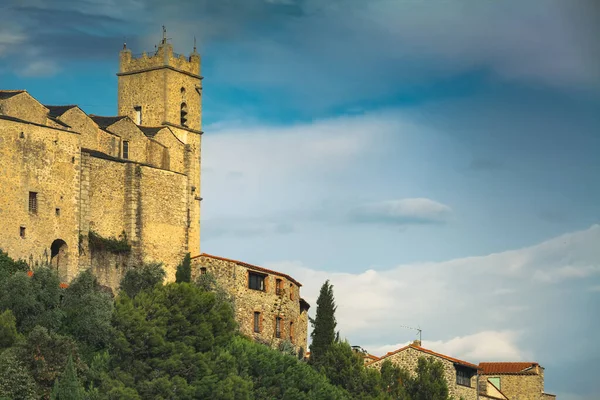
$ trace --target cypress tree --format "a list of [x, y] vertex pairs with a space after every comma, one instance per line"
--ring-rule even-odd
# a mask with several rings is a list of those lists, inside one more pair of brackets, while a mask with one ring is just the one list
[[331, 347], [335, 341], [336, 335], [335, 331], [336, 325], [335, 312], [337, 307], [335, 304], [333, 293], [333, 287], [328, 280], [321, 287], [319, 296], [317, 300], [317, 304], [316, 315], [314, 319], [310, 319], [313, 329], [311, 336], [312, 341], [310, 347], [310, 356], [309, 361], [314, 365], [319, 365], [322, 361], [324, 356]]
[[179, 283], [185, 282], [190, 283], [191, 281], [191, 260], [190, 253], [187, 253], [184, 258], [181, 264], [178, 265], [176, 272], [176, 282]]
[[69, 357], [65, 371], [60, 378], [56, 379], [51, 395], [51, 400], [83, 400], [85, 395], [84, 388], [77, 377], [77, 373], [71, 356]]

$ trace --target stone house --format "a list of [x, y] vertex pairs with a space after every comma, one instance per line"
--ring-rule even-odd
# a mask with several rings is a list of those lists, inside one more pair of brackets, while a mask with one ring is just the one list
[[234, 300], [235, 313], [241, 334], [274, 347], [285, 341], [289, 341], [299, 353], [305, 354], [307, 349], [308, 310], [310, 306], [300, 295], [301, 284], [293, 278], [286, 274], [243, 262], [215, 256], [204, 253], [192, 259], [194, 278], [201, 274], [209, 273], [213, 275], [221, 287], [229, 293]]
[[557, 396], [544, 392], [544, 368], [535, 362], [483, 362], [479, 364], [482, 377], [491, 383], [493, 387], [500, 391], [510, 400], [554, 400]]
[[394, 364], [405, 369], [410, 373], [414, 373], [418, 364], [418, 359], [421, 357], [431, 358], [442, 363], [446, 380], [448, 385], [449, 395], [456, 399], [477, 400], [477, 375], [479, 367], [477, 365], [438, 353], [422, 347], [419, 341], [416, 341], [411, 344], [389, 353], [372, 362], [368, 363], [366, 367], [380, 369], [384, 361], [388, 360]]

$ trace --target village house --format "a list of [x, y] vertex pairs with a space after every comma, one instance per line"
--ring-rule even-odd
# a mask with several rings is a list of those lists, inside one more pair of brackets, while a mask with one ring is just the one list
[[481, 376], [492, 384], [494, 388], [503, 393], [508, 400], [554, 400], [557, 396], [544, 392], [544, 368], [535, 362], [483, 362], [479, 364]]

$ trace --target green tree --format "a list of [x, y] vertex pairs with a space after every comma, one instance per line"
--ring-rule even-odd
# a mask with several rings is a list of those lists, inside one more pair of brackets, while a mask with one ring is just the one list
[[184, 282], [189, 283], [191, 282], [191, 260], [190, 253], [187, 253], [184, 258], [182, 262], [178, 266], [176, 272], [176, 283], [180, 283]]
[[85, 391], [77, 376], [77, 372], [74, 365], [72, 357], [70, 355], [64, 372], [60, 377], [56, 379], [50, 398], [52, 400], [83, 400], [85, 397]]
[[78, 348], [77, 344], [72, 338], [48, 331], [45, 327], [37, 326], [29, 333], [25, 342], [19, 345], [18, 352], [19, 360], [23, 362], [30, 372], [41, 390], [41, 393], [46, 396], [50, 394], [53, 385], [60, 372], [65, 370], [69, 357], [72, 357], [76, 366], [82, 374], [88, 368], [79, 358]]
[[27, 272], [29, 269], [28, 265], [22, 260], [16, 261], [9, 257], [7, 253], [3, 252], [0, 248], [0, 285], [10, 276], [18, 272]]
[[449, 400], [447, 383], [444, 374], [443, 364], [438, 360], [431, 358], [419, 357], [416, 372], [416, 376], [408, 380], [406, 386], [406, 390], [412, 400]]
[[335, 329], [337, 325], [335, 315], [336, 307], [333, 294], [333, 287], [328, 280], [321, 287], [319, 296], [317, 300], [317, 304], [316, 315], [314, 319], [310, 319], [313, 329], [311, 336], [312, 341], [310, 347], [310, 363], [316, 366], [320, 365], [323, 358], [335, 341], [336, 336]]
[[407, 371], [393, 364], [387, 359], [383, 363], [380, 370], [383, 390], [393, 399], [398, 400], [412, 400], [406, 390], [406, 383], [410, 380], [410, 376]]
[[101, 290], [96, 278], [89, 270], [79, 274], [76, 279], [72, 281], [69, 287], [65, 290], [62, 305], [65, 317], [62, 331], [68, 334], [84, 345], [91, 352], [105, 348], [111, 335], [111, 319], [113, 308], [113, 302], [110, 295]]
[[15, 343], [18, 338], [18, 334], [16, 326], [16, 319], [14, 315], [11, 310], [7, 310], [0, 314], [0, 351], [5, 348], [11, 347]]
[[137, 394], [143, 398], [193, 398], [196, 383], [209, 374], [211, 357], [217, 349], [224, 347], [231, 339], [235, 332], [235, 326], [232, 309], [224, 303], [217, 301], [213, 293], [203, 291], [197, 287], [186, 283], [155, 286], [152, 290], [142, 291], [133, 299], [126, 296], [118, 297], [112, 322], [116, 332], [110, 344], [111, 362], [110, 366], [112, 382], [105, 388], [107, 393], [113, 390], [122, 391], [126, 388], [134, 389]]
[[128, 270], [120, 283], [120, 289], [126, 293], [129, 297], [133, 298], [139, 293], [144, 290], [151, 289], [158, 285], [162, 284], [166, 275], [161, 263], [152, 263], [150, 264], [146, 264], [141, 267]]
[[0, 398], [5, 398], [13, 400], [34, 400], [38, 398], [36, 391], [36, 383], [25, 365], [19, 359], [16, 353], [15, 349], [9, 349], [0, 353]]
[[24, 272], [19, 271], [10, 276], [0, 287], [0, 310], [11, 309], [16, 319], [18, 331], [22, 333], [31, 331], [35, 325], [43, 326], [53, 331], [57, 331], [62, 323], [63, 313], [60, 307], [61, 291], [59, 278], [53, 270], [45, 267], [36, 269], [31, 278]]
[[322, 358], [319, 364], [320, 369], [333, 385], [342, 387], [350, 393], [353, 399], [363, 399], [378, 398], [384, 395], [380, 373], [377, 370], [365, 368], [363, 358], [353, 351], [349, 343], [345, 341], [341, 341], [332, 344]]

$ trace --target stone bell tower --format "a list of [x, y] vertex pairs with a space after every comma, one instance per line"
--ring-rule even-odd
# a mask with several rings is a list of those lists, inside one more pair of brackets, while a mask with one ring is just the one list
[[202, 93], [201, 60], [194, 44], [194, 50], [188, 57], [174, 53], [172, 44], [168, 42], [165, 29], [163, 26], [163, 38], [152, 54], [145, 53], [135, 57], [125, 45], [120, 54], [120, 65], [118, 75], [118, 114], [128, 116], [138, 125], [148, 127], [156, 127], [165, 126], [170, 128], [178, 139], [185, 144], [185, 153], [186, 174], [188, 178], [188, 221], [189, 227], [188, 250], [192, 256], [200, 255], [200, 193], [201, 135]]

